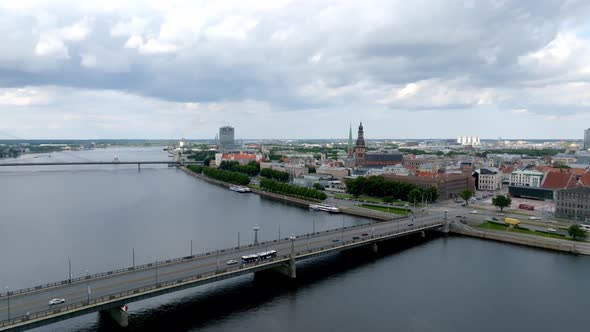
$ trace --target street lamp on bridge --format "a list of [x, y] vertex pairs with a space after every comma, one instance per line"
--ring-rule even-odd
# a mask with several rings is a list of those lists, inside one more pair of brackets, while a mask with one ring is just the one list
[[258, 245], [258, 238], [257, 234], [259, 229], [260, 229], [256, 224], [253, 229], [255, 234], [254, 243], [255, 246]]
[[5, 288], [7, 292], [7, 308], [8, 320], [10, 320], [10, 293], [9, 288], [7, 285]]

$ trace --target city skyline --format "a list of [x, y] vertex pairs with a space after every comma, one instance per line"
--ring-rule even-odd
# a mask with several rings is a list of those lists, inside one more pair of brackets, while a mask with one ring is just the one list
[[302, 2], [282, 1], [265, 2], [231, 1], [200, 2], [184, 1], [158, 2], [104, 1], [99, 4], [41, 0], [0, 4], [4, 50], [0, 57], [0, 139], [137, 139], [185, 137], [209, 140], [228, 121], [236, 130], [236, 138], [285, 139], [347, 139], [349, 126], [362, 121], [371, 140], [393, 138], [446, 139], [475, 135], [484, 139], [584, 139], [584, 130], [590, 126], [590, 68], [585, 60], [590, 56], [590, 25], [584, 20], [590, 13], [590, 4], [580, 1], [501, 2], [497, 1], [441, 1], [425, 4], [376, 0], [360, 3], [341, 1]]

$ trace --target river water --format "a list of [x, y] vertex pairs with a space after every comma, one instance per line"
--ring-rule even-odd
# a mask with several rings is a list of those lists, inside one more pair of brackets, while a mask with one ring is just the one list
[[[332, 255], [298, 265], [298, 279], [292, 284], [281, 278], [270, 279], [245, 276], [130, 304], [130, 331], [478, 331], [587, 331], [590, 259], [534, 249], [458, 237], [434, 237], [426, 239], [409, 238], [380, 246], [380, 253], [376, 256], [363, 251]], [[333, 228], [367, 222], [363, 219], [324, 214], [247, 194], [238, 194], [191, 177], [176, 169], [163, 166], [143, 166], [139, 173], [136, 166], [113, 165], [41, 168], [0, 168], [0, 286], [15, 289], [68, 278], [68, 261], [75, 276], [130, 266], [135, 252], [135, 264], [188, 255], [192, 244], [194, 253], [238, 245], [253, 242], [253, 225], [260, 226], [259, 239], [264, 240], [312, 231]], [[116, 156], [121, 160], [168, 160], [161, 148], [111, 148], [85, 151], [62, 152], [39, 156], [21, 156], [20, 161], [110, 161]], [[111, 331], [115, 327], [95, 313], [36, 329], [40, 331]]]

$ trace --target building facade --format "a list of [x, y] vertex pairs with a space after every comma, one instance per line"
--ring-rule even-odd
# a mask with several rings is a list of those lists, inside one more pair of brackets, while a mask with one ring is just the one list
[[556, 191], [556, 204], [555, 213], [556, 217], [585, 222], [590, 221], [590, 187], [577, 187], [573, 188], [560, 190]]
[[458, 143], [465, 146], [466, 145], [477, 146], [481, 145], [479, 137], [461, 136], [457, 138], [457, 143]]
[[514, 170], [510, 175], [509, 185], [512, 186], [536, 187], [540, 187], [542, 182], [543, 173], [535, 170]]
[[590, 149], [590, 128], [589, 128], [584, 131], [584, 138], [583, 149], [586, 150]]
[[234, 128], [230, 126], [224, 126], [219, 128], [219, 144], [222, 149], [231, 149], [234, 145]]
[[344, 167], [320, 167], [316, 169], [316, 173], [319, 174], [323, 174], [330, 175], [335, 179], [341, 180], [350, 175], [349, 169]]
[[471, 174], [438, 174], [430, 176], [398, 176], [390, 174], [383, 174], [382, 177], [388, 180], [398, 181], [399, 182], [410, 183], [425, 189], [432, 186], [436, 187], [439, 193], [440, 199], [450, 199], [459, 197], [460, 193], [466, 190], [473, 190], [475, 187], [475, 182]]
[[476, 171], [476, 188], [479, 190], [486, 190], [493, 191], [498, 190], [502, 188], [502, 173], [498, 169], [491, 167], [483, 168]]

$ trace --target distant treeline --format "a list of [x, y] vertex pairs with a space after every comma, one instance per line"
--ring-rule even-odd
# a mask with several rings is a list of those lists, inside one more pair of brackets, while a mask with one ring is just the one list
[[291, 185], [274, 180], [268, 179], [262, 179], [260, 182], [260, 187], [270, 192], [288, 195], [288, 196], [292, 196], [304, 198], [308, 198], [320, 200], [324, 200], [328, 197], [326, 194], [320, 191], [313, 189]]
[[289, 173], [281, 171], [273, 170], [269, 168], [265, 168], [260, 171], [260, 175], [263, 177], [270, 179], [276, 180], [282, 182], [288, 182], [289, 180]]
[[257, 176], [260, 172], [260, 167], [259, 163], [255, 161], [250, 161], [247, 165], [242, 165], [237, 161], [222, 161], [218, 168], [224, 170], [242, 173], [251, 176]]
[[476, 153], [476, 157], [486, 157], [490, 154], [507, 154], [524, 155], [534, 157], [542, 157], [547, 155], [552, 156], [561, 153], [563, 153], [567, 150], [563, 149], [546, 148], [544, 149], [510, 149], [488, 150], [481, 152]]
[[25, 153], [47, 153], [59, 151], [63, 151], [61, 146], [47, 146], [29, 145], [27, 146], [0, 146], [0, 158], [15, 158]]
[[190, 165], [186, 167], [195, 173], [202, 174], [208, 177], [222, 181], [234, 184], [241, 185], [246, 185], [250, 183], [250, 178], [246, 175], [238, 172], [228, 171], [220, 169], [199, 165]]

